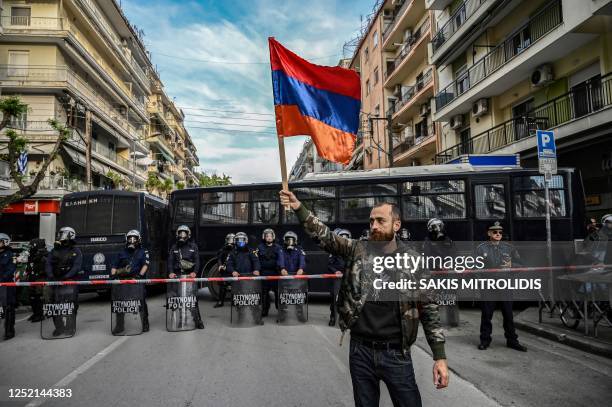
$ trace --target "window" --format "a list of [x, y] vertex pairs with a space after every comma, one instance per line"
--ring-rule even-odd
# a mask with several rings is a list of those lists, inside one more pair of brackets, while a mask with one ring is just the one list
[[139, 218], [138, 213], [138, 198], [135, 196], [115, 196], [113, 206], [113, 221], [112, 232], [113, 234], [126, 233], [130, 230], [135, 229], [139, 229], [138, 222]]
[[10, 126], [14, 128], [25, 130], [27, 127], [27, 112], [24, 112], [17, 116], [11, 116], [10, 122]]
[[29, 56], [29, 51], [9, 51], [9, 57], [8, 61], [9, 63], [8, 72], [8, 76], [28, 76]]
[[504, 218], [506, 214], [505, 193], [505, 188], [504, 184], [484, 184], [482, 185], [476, 185], [474, 190], [476, 217], [478, 219], [499, 219]]
[[369, 57], [369, 50], [367, 46], [364, 51], [364, 58], [366, 62], [368, 61]]
[[86, 223], [86, 233], [90, 235], [111, 235], [113, 195], [100, 195], [93, 197], [93, 196], [88, 199]]
[[463, 180], [436, 180], [434, 181], [427, 181], [405, 182], [402, 189], [403, 193], [402, 199], [403, 213], [404, 220], [427, 219], [434, 217], [445, 219], [462, 219], [466, 217], [465, 200], [465, 184]]
[[381, 202], [390, 202], [398, 205], [397, 190], [396, 184], [358, 184], [356, 185], [347, 185], [339, 187], [340, 201], [340, 217], [341, 221], [352, 221], [367, 222], [372, 207]]
[[[544, 217], [546, 212], [544, 185], [544, 176], [532, 176], [518, 177], [514, 179], [514, 201], [515, 215], [519, 217]], [[555, 175], [549, 184], [550, 206], [551, 216], [556, 217], [566, 216], [566, 209], [563, 177], [559, 175]]]
[[[335, 187], [312, 187], [308, 188], [297, 188], [293, 190], [299, 200], [319, 218], [323, 223], [332, 223], [336, 221], [336, 200], [335, 202], [336, 191]], [[299, 222], [293, 211], [284, 211], [283, 221], [287, 224], [294, 224]]]
[[84, 224], [87, 211], [87, 197], [81, 197], [77, 198], [73, 197], [65, 197], [62, 201], [61, 209], [58, 222], [57, 223], [60, 228], [64, 226], [69, 226], [75, 229], [77, 235], [85, 233]]
[[253, 203], [252, 206], [252, 222], [259, 224], [278, 224], [280, 217], [278, 190], [261, 190], [259, 191], [253, 191], [252, 196]]
[[378, 31], [375, 31], [373, 34], [372, 40], [373, 44], [373, 49], [377, 47], [378, 45]]
[[368, 79], [366, 82], [366, 96], [370, 94], [371, 87], [370, 86], [370, 82]]
[[28, 7], [11, 7], [11, 25], [16, 25], [29, 26], [31, 17], [31, 9]]
[[195, 222], [195, 199], [179, 199], [176, 203], [174, 215], [174, 227], [184, 224], [188, 226], [194, 226]]
[[244, 224], [248, 223], [249, 208], [248, 197], [248, 191], [233, 191], [231, 192], [206, 192], [202, 194], [202, 203], [200, 220], [200, 224], [222, 223], [229, 224]]
[[374, 79], [374, 84], [377, 84], [379, 81], [379, 70], [377, 66], [374, 71], [374, 75], [373, 73]]

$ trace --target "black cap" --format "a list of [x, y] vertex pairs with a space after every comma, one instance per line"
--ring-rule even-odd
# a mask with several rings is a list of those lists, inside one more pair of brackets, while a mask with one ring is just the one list
[[501, 225], [499, 221], [497, 221], [493, 223], [488, 229], [490, 231], [498, 230], [503, 231], [503, 227]]

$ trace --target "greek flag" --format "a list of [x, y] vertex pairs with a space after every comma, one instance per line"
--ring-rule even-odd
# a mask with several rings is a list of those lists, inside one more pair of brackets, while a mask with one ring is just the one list
[[19, 156], [17, 162], [17, 168], [19, 172], [23, 175], [25, 175], [27, 168], [28, 156], [27, 151], [24, 150]]

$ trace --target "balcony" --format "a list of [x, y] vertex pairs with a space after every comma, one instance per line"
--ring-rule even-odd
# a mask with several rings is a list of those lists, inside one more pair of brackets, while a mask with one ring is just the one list
[[[559, 58], [559, 52], [568, 52], [580, 45], [580, 41], [587, 40], [584, 36], [579, 36], [566, 42], [558, 41], [554, 47], [549, 44], [540, 44], [541, 40], [562, 24], [561, 0], [555, 0], [531, 17], [527, 23], [515, 30], [513, 34], [494, 48], [443, 89], [436, 96], [436, 121], [446, 120], [452, 115], [445, 107], [458, 99], [466, 103], [459, 109], [451, 109], [455, 113], [461, 113], [461, 109], [469, 110], [468, 100], [461, 95], [469, 94], [472, 101], [479, 97], [486, 97], [501, 93], [506, 89], [525, 79], [535, 67], [554, 58]], [[475, 95], [471, 90], [483, 82], [479, 88], [486, 89], [489, 94]], [[490, 77], [491, 81], [484, 81]]]
[[436, 54], [455, 34], [459, 29], [465, 25], [471, 17], [475, 15], [482, 5], [486, 0], [465, 0], [455, 11], [450, 17], [448, 21], [440, 28], [431, 41], [432, 47], [432, 56]]
[[425, 0], [425, 7], [429, 10], [443, 10], [449, 5], [452, 3], [452, 0]]
[[[445, 163], [462, 154], [485, 154], [493, 152], [525, 140], [535, 143], [535, 134], [537, 129], [546, 129], [559, 128], [556, 137], [558, 139], [563, 136], [560, 127], [585, 117], [600, 113], [605, 116], [607, 111], [612, 105], [612, 72], [599, 78], [588, 81], [566, 93], [533, 109], [523, 116], [515, 117], [469, 139], [437, 154], [436, 163]], [[586, 129], [590, 128], [594, 123], [585, 123]], [[603, 119], [609, 123], [609, 115]], [[569, 134], [575, 134], [572, 130]]]
[[[69, 193], [86, 191], [88, 190], [87, 185], [83, 180], [56, 175], [48, 175], [43, 178], [39, 184], [38, 190], [34, 196], [38, 198], [48, 196], [53, 197], [58, 196], [62, 196]], [[0, 178], [0, 180], [7, 182], [8, 190], [16, 190], [19, 188], [13, 179], [9, 178]], [[23, 179], [23, 184], [28, 185], [34, 180], [28, 176]]]
[[19, 16], [1, 16], [0, 18], [1, 24], [6, 33], [17, 33], [25, 31], [28, 32], [63, 31], [69, 29], [63, 18], [41, 17]]
[[414, 28], [426, 13], [423, 1], [421, 0], [405, 0], [399, 8], [394, 8], [393, 17], [391, 21], [384, 29], [382, 36], [382, 46], [385, 51], [389, 51], [396, 47], [392, 44], [404, 41], [405, 29]]
[[414, 165], [414, 161], [420, 161], [420, 165], [430, 164], [430, 161], [424, 162], [421, 160], [433, 157], [435, 157], [436, 147], [436, 136], [434, 132], [433, 126], [429, 125], [427, 131], [415, 137], [410, 137], [405, 139], [399, 144], [393, 148], [393, 156], [394, 164], [399, 166]]
[[105, 120], [108, 124], [121, 131], [130, 139], [137, 138], [142, 135], [142, 131], [137, 130], [125, 117], [122, 113], [115, 109], [107, 99], [97, 92], [74, 72], [66, 66], [16, 65], [0, 65], [0, 79], [4, 90], [11, 89], [21, 90], [25, 88], [55, 89], [59, 90], [68, 89], [77, 96], [88, 102], [89, 106], [100, 119]]
[[417, 30], [415, 30], [412, 36], [404, 42], [397, 57], [391, 61], [387, 61], [387, 64], [384, 78], [386, 88], [400, 82], [400, 77], [408, 74], [426, 60], [427, 54], [427, 48], [422, 45], [426, 45], [426, 39], [429, 38], [430, 30], [430, 20], [426, 19], [423, 23]]
[[414, 107], [417, 102], [425, 100], [424, 96], [428, 97], [433, 95], [433, 83], [433, 69], [429, 68], [415, 83], [416, 84], [406, 87], [402, 86], [402, 91], [401, 96], [396, 103], [392, 104], [386, 114], [396, 115], [403, 117], [411, 116], [415, 113], [411, 107]]

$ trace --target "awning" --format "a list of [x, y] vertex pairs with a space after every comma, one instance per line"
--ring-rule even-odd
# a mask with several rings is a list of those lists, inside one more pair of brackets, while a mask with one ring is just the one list
[[[86, 159], [85, 154], [78, 151], [67, 145], [65, 145], [62, 147], [71, 160], [76, 164], [85, 168], [86, 166]], [[108, 172], [109, 168], [102, 164], [92, 160], [91, 163], [91, 167], [92, 171], [105, 176]]]
[[159, 147], [158, 152], [161, 153], [164, 158], [168, 161], [173, 164], [175, 164], [174, 158], [163, 149]]

